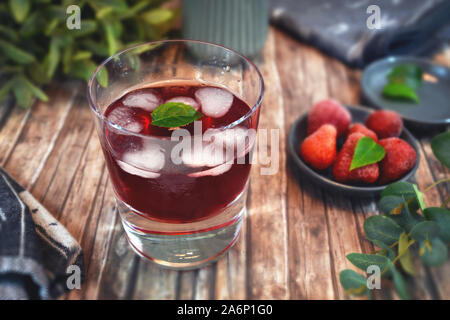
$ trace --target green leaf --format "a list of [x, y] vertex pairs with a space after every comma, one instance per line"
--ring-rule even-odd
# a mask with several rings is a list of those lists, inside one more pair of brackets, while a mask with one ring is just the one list
[[445, 263], [447, 259], [448, 254], [448, 250], [446, 245], [438, 238], [434, 238], [430, 240], [427, 239], [420, 243], [419, 253], [422, 261], [429, 266], [439, 266]]
[[4, 100], [8, 95], [12, 88], [15, 82], [15, 79], [13, 78], [4, 83], [3, 85], [0, 89], [0, 101]]
[[117, 52], [119, 46], [115, 36], [115, 33], [114, 28], [112, 23], [105, 22], [104, 24], [104, 28], [108, 45], [108, 53], [110, 56]]
[[416, 198], [418, 202], [420, 210], [423, 212], [426, 207], [424, 201], [423, 193], [419, 191], [417, 185], [413, 184], [413, 188], [416, 196]]
[[408, 182], [403, 181], [399, 181], [388, 185], [381, 193], [381, 197], [390, 196], [388, 195], [395, 196], [403, 197], [408, 204], [408, 207], [411, 212], [415, 212], [419, 207], [419, 206], [413, 184]]
[[104, 57], [108, 57], [109, 55], [108, 47], [105, 43], [95, 41], [91, 39], [84, 39], [82, 43], [83, 47], [84, 47], [95, 54], [96, 55]]
[[387, 216], [393, 220], [400, 226], [409, 233], [413, 227], [424, 220], [423, 216], [415, 212], [411, 213], [406, 204], [405, 204], [401, 211], [400, 215], [396, 214], [394, 215], [392, 214]]
[[389, 261], [389, 270], [391, 271], [395, 290], [399, 297], [404, 300], [408, 300], [411, 299], [406, 285], [404, 280], [401, 274], [396, 269], [393, 263]]
[[48, 96], [38, 87], [34, 85], [34, 84], [24, 77], [23, 80], [28, 88], [32, 93], [35, 96], [42, 101], [47, 102], [48, 100]]
[[9, 40], [13, 41], [14, 42], [19, 40], [19, 37], [17, 33], [14, 29], [10, 28], [7, 26], [0, 25], [0, 35], [3, 35], [9, 38]]
[[424, 210], [424, 214], [427, 219], [435, 222], [439, 225], [440, 229], [439, 236], [444, 242], [449, 243], [450, 243], [450, 211], [446, 209], [437, 207], [429, 207]]
[[12, 60], [18, 63], [23, 64], [27, 64], [32, 62], [35, 61], [35, 57], [31, 54], [7, 42], [3, 40], [0, 40], [0, 48], [5, 54], [7, 56]]
[[377, 255], [382, 255], [386, 256], [391, 260], [395, 259], [395, 254], [391, 247], [382, 242], [378, 240], [371, 240], [376, 246], [382, 249]]
[[96, 31], [98, 26], [97, 21], [93, 20], [86, 19], [81, 21], [81, 28], [79, 29], [72, 29], [68, 31], [68, 34], [73, 37], [82, 37], [92, 33]]
[[96, 78], [98, 82], [102, 87], [106, 88], [108, 85], [108, 73], [106, 68], [105, 67], [101, 67], [96, 76]]
[[27, 109], [30, 108], [33, 101], [33, 94], [31, 90], [27, 85], [23, 79], [22, 77], [16, 77], [16, 80], [14, 85], [13, 88], [14, 95], [16, 99], [17, 104], [23, 108]]
[[386, 257], [381, 255], [368, 254], [352, 253], [346, 256], [349, 261], [358, 268], [365, 272], [367, 272], [367, 268], [372, 265], [377, 265], [380, 269], [381, 272], [385, 272], [386, 269], [387, 271], [388, 264], [390, 260]]
[[450, 168], [450, 131], [446, 131], [446, 132], [440, 134], [434, 137], [431, 141], [431, 147], [434, 154], [439, 161], [448, 168]]
[[349, 269], [347, 269], [340, 272], [339, 276], [340, 282], [347, 294], [352, 295], [359, 296], [364, 295], [367, 291], [367, 281], [365, 277], [354, 271]]
[[403, 232], [400, 237], [399, 239], [398, 250], [398, 254], [400, 262], [401, 265], [404, 271], [411, 275], [415, 274], [414, 266], [409, 248], [413, 241], [410, 242], [409, 237], [406, 233], [407, 232]]
[[404, 205], [404, 199], [399, 196], [390, 195], [382, 197], [378, 203], [378, 209], [384, 213], [387, 214], [401, 214], [401, 210], [403, 209]]
[[440, 227], [439, 226], [436, 222], [432, 221], [425, 221], [420, 223], [419, 223], [412, 229], [410, 234], [412, 238], [418, 241], [424, 241], [428, 239], [430, 239], [438, 235], [440, 231]]
[[9, 5], [14, 18], [16, 22], [20, 23], [23, 22], [28, 14], [31, 5], [29, 0], [9, 0]]
[[202, 117], [203, 115], [192, 107], [183, 103], [173, 102], [168, 102], [156, 108], [152, 113], [152, 125], [163, 127], [172, 128], [183, 126], [195, 121]]
[[401, 83], [388, 83], [383, 89], [383, 95], [389, 98], [395, 99], [406, 100], [410, 100], [420, 104], [420, 100], [414, 89], [413, 89], [405, 84]]
[[50, 43], [49, 50], [45, 58], [44, 57], [43, 67], [45, 71], [46, 69], [46, 77], [50, 80], [52, 79], [55, 73], [59, 63], [60, 59], [60, 51], [58, 42], [57, 38], [53, 37], [52, 36]]
[[376, 163], [380, 161], [384, 158], [385, 154], [385, 149], [380, 145], [375, 142], [372, 138], [368, 137], [361, 137], [357, 143], [352, 160], [350, 168], [350, 171], [370, 164]]
[[413, 89], [417, 89], [421, 86], [422, 82], [422, 78], [423, 72], [421, 68], [414, 64], [402, 64], [393, 68], [388, 75], [389, 82], [402, 83]]
[[388, 245], [394, 244], [399, 238], [403, 230], [397, 223], [388, 217], [379, 215], [375, 215], [377, 216], [372, 216], [366, 219], [364, 223], [364, 228], [366, 235], [369, 240], [378, 240]]
[[164, 8], [156, 8], [141, 14], [142, 18], [148, 23], [152, 25], [160, 25], [169, 22], [173, 17], [173, 13], [171, 10]]
[[97, 67], [95, 63], [91, 60], [77, 60], [79, 61], [74, 61], [72, 65], [71, 64], [70, 74], [71, 74], [76, 77], [88, 81]]

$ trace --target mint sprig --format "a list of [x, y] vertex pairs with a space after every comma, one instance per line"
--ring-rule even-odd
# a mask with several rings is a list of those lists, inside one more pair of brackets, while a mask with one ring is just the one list
[[180, 102], [167, 102], [157, 107], [152, 113], [152, 125], [162, 127], [170, 128], [174, 128], [184, 126], [193, 122], [197, 120], [204, 115], [191, 106]]
[[388, 98], [394, 99], [407, 100], [413, 101], [416, 103], [420, 103], [420, 100], [416, 91], [420, 88], [422, 84], [422, 80], [423, 72], [420, 67], [414, 64], [402, 64], [395, 67], [391, 70], [387, 76], [388, 82], [383, 89], [383, 95]]
[[381, 161], [384, 157], [386, 152], [384, 148], [380, 145], [375, 142], [372, 138], [368, 137], [362, 137], [357, 143], [352, 160], [350, 168], [350, 171], [368, 165]]

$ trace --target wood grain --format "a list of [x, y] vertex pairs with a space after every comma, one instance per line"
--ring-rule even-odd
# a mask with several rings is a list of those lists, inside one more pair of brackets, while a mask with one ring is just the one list
[[[320, 99], [335, 98], [347, 104], [360, 104], [360, 71], [349, 69], [338, 61], [272, 27], [266, 45], [260, 57], [255, 60], [264, 77], [266, 90], [260, 117], [260, 137], [263, 130], [277, 129], [280, 144], [269, 142], [269, 152], [279, 151], [279, 170], [273, 175], [262, 175], [261, 171], [266, 165], [258, 161], [252, 168], [246, 217], [239, 241], [222, 259], [201, 269], [192, 271], [172, 271], [160, 268], [136, 256], [128, 244], [115, 207], [114, 193], [110, 184], [94, 125], [93, 118], [84, 94], [85, 84], [78, 82], [51, 85], [46, 90], [51, 99], [49, 103], [37, 102], [29, 111], [16, 107], [8, 100], [0, 104], [0, 164], [35, 196], [74, 236], [82, 245], [86, 268], [86, 279], [81, 290], [74, 290], [61, 298], [69, 299], [348, 299], [339, 283], [339, 272], [346, 268], [354, 268], [345, 257], [350, 252], [370, 253], [377, 249], [365, 238], [363, 228], [364, 219], [378, 213], [375, 198], [359, 199], [349, 198], [344, 194], [334, 194], [316, 186], [301, 176], [286, 154], [286, 138], [293, 121]], [[406, 277], [407, 284], [415, 299], [450, 299], [450, 261], [443, 266], [438, 268], [426, 268], [417, 263], [416, 278]], [[422, 189], [439, 180], [450, 176], [449, 171], [434, 157], [430, 145], [431, 134], [415, 133], [419, 141], [421, 161], [413, 181]], [[428, 206], [438, 206], [450, 193], [450, 184], [443, 184], [426, 192], [425, 200]], [[389, 282], [383, 282], [383, 291], [374, 293], [377, 299], [398, 299]], [[440, 63], [450, 65], [450, 50], [446, 48], [434, 58]], [[175, 51], [166, 58], [176, 62], [180, 55]], [[237, 85], [235, 91], [248, 90]]]

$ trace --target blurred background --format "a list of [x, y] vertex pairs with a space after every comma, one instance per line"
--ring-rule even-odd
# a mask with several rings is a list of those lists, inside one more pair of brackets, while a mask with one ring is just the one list
[[394, 54], [424, 55], [445, 43], [449, 38], [450, 0], [360, 0], [356, 1], [346, 0], [177, 0], [173, 1], [159, 0], [93, 0], [85, 1], [17, 0], [1, 2], [0, 10], [0, 100], [14, 94], [19, 105], [28, 109], [35, 98], [45, 101], [49, 98], [41, 88], [57, 76], [62, 79], [77, 78], [88, 80], [96, 66], [104, 59], [121, 50], [143, 42], [169, 38], [182, 38], [209, 41], [230, 47], [256, 60], [264, 45], [270, 22], [299, 40], [313, 45], [327, 54], [335, 57], [351, 67], [362, 68], [370, 62], [381, 57]]

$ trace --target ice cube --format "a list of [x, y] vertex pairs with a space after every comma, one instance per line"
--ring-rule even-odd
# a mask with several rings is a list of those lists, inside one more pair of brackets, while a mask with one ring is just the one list
[[222, 147], [226, 149], [235, 149], [240, 153], [244, 152], [245, 153], [238, 156], [242, 156], [253, 146], [255, 139], [256, 135], [256, 131], [253, 129], [249, 129], [242, 127], [238, 127], [230, 129], [224, 130], [212, 129], [208, 129], [204, 135], [210, 134], [212, 138], [214, 144], [218, 147]]
[[179, 96], [178, 97], [174, 97], [166, 101], [167, 102], [180, 102], [189, 105], [195, 109], [197, 110], [199, 109], [199, 105], [197, 101], [189, 97]]
[[223, 148], [218, 146], [213, 143], [204, 143], [200, 149], [201, 150], [196, 150], [196, 148], [192, 147], [191, 150], [183, 150], [182, 155], [182, 160], [184, 164], [190, 167], [194, 167], [194, 168], [207, 166], [210, 167], [214, 167], [233, 158], [228, 156]]
[[154, 93], [146, 91], [147, 92], [134, 92], [127, 95], [123, 101], [123, 104], [130, 107], [136, 107], [141, 108], [150, 112], [157, 108], [162, 102], [161, 100], [156, 93]]
[[160, 175], [160, 173], [158, 173], [147, 171], [142, 170], [137, 168], [122, 161], [118, 160], [117, 161], [118, 165], [125, 171], [133, 175], [136, 175], [145, 178], [149, 178], [154, 179], [159, 177]]
[[223, 89], [217, 88], [208, 87], [206, 88], [202, 88], [197, 90], [195, 94], [196, 98], [200, 102], [203, 114], [210, 117], [218, 118], [223, 116], [227, 113], [231, 106], [234, 98], [232, 94], [227, 91]]
[[154, 178], [159, 177], [160, 174], [158, 172], [164, 167], [165, 161], [165, 157], [163, 151], [158, 144], [149, 141], [145, 141], [142, 147], [138, 150], [128, 151], [122, 156], [122, 160], [118, 162], [119, 166], [125, 171], [131, 174], [137, 175], [146, 178]]
[[195, 173], [188, 174], [188, 176], [193, 177], [212, 176], [216, 176], [224, 173], [230, 170], [232, 166], [232, 163], [225, 163], [210, 169], [198, 172], [193, 172]]
[[127, 130], [135, 133], [139, 133], [143, 129], [143, 125], [138, 121], [134, 119], [132, 110], [126, 107], [117, 107], [108, 114], [107, 119], [111, 122]]

